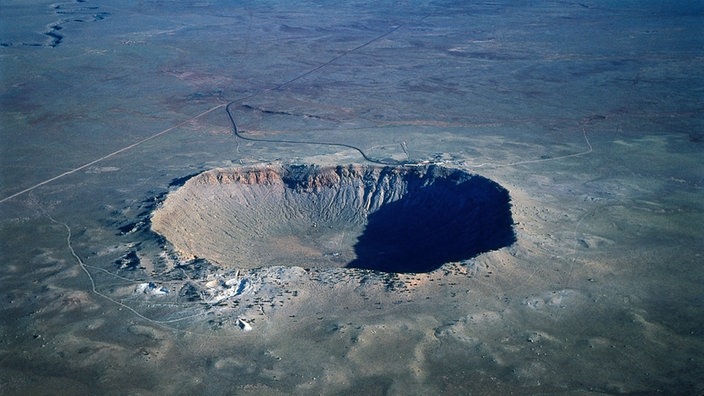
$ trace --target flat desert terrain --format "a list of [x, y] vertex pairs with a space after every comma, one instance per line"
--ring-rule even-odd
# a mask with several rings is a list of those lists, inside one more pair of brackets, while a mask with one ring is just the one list
[[461, 395], [703, 394], [704, 386], [704, 8], [701, 2], [545, 1], [480, 2], [452, 1], [384, 2], [46, 1], [0, 1], [0, 395], [318, 394]]

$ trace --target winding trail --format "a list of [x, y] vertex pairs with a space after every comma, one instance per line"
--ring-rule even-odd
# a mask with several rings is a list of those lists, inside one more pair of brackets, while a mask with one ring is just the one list
[[[71, 254], [77, 262], [82, 270], [86, 275], [91, 285], [91, 291], [95, 294], [131, 312], [136, 315], [136, 316], [149, 322], [161, 325], [178, 322], [189, 319], [205, 315], [208, 312], [203, 312], [173, 319], [163, 320], [156, 320], [145, 316], [135, 309], [126, 304], [111, 297], [103, 293], [98, 290], [93, 276], [87, 267], [88, 267], [76, 252], [72, 244], [72, 232], [70, 227], [66, 223], [55, 220], [51, 215], [47, 215], [48, 217], [53, 223], [61, 225], [66, 229], [66, 240], [67, 246]], [[119, 278], [126, 279], [121, 277]]]
[[[232, 105], [239, 104], [248, 99], [264, 93], [276, 91], [281, 89], [322, 69], [332, 64], [338, 60], [348, 55], [366, 47], [378, 41], [400, 29], [404, 25], [396, 25], [389, 30], [351, 49], [345, 51], [326, 62], [315, 67], [271, 88], [264, 89], [242, 98], [229, 102], [225, 107], [229, 119], [233, 130], [233, 134], [238, 138], [250, 141], [272, 143], [318, 145], [347, 148], [358, 151], [364, 159], [369, 162], [385, 165], [411, 165], [417, 163], [412, 161], [405, 162], [399, 161], [383, 161], [372, 158], [360, 148], [356, 146], [348, 144], [331, 142], [307, 141], [280, 139], [263, 139], [250, 137], [243, 135], [243, 132], [238, 129], [233, 112]], [[420, 21], [428, 17], [424, 16]]]

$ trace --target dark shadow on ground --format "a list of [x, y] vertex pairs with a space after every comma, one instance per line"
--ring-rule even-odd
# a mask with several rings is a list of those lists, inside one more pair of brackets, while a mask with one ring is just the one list
[[382, 206], [375, 212], [369, 215], [367, 227], [354, 246], [357, 258], [346, 267], [400, 273], [416, 273], [433, 271], [446, 263], [470, 259], [482, 253], [508, 246], [515, 242], [510, 206], [510, 197], [506, 190], [491, 180], [476, 175], [464, 181], [437, 178], [430, 186], [418, 177], [408, 179], [408, 191], [402, 199]]

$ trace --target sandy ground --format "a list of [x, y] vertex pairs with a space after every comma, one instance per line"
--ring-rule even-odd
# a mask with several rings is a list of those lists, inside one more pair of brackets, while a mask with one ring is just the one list
[[[2, 301], [0, 318], [0, 394], [161, 394], [697, 394], [704, 391], [702, 239], [704, 170], [702, 115], [702, 9], [699, 5], [543, 2], [516, 5], [451, 3], [302, 5], [185, 3], [177, 8], [157, 3], [26, 2], [2, 1], [0, 63], [2, 69], [0, 237]], [[223, 106], [232, 99], [239, 127], [253, 137], [342, 143], [357, 146], [376, 158], [436, 162], [486, 176], [509, 190], [517, 242], [511, 246], [423, 274], [387, 274], [339, 268], [315, 269], [281, 266], [256, 269], [220, 269], [203, 261], [181, 261], [162, 238], [149, 232], [150, 212], [187, 177], [208, 169], [269, 162], [333, 164], [364, 163], [358, 152], [337, 147], [244, 141], [233, 136]]]

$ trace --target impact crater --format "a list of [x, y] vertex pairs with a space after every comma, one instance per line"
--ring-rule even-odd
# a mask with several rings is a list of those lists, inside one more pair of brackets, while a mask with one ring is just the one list
[[190, 178], [178, 189], [170, 193], [162, 205], [152, 213], [152, 230], [165, 237], [184, 259], [203, 258], [223, 267], [245, 269], [269, 266], [297, 266], [305, 268], [335, 267], [357, 268], [399, 273], [430, 272], [446, 263], [470, 259], [482, 253], [508, 246], [515, 241], [508, 191], [494, 181], [465, 171], [436, 165], [412, 166], [345, 165], [339, 166], [296, 165], [261, 165], [209, 170]]

